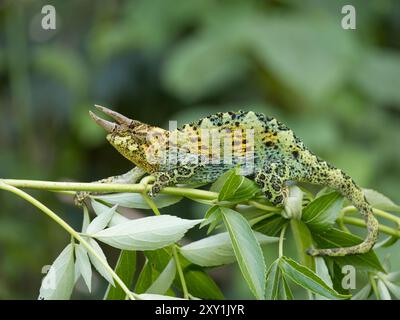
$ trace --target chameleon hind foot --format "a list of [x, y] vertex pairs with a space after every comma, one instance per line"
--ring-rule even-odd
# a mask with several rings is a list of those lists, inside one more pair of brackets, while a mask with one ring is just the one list
[[267, 168], [263, 171], [261, 171], [257, 174], [255, 178], [255, 182], [259, 185], [267, 198], [273, 205], [278, 206], [283, 206], [285, 201], [289, 194], [289, 190], [285, 183], [286, 180], [288, 180], [282, 173], [279, 169], [279, 166], [274, 163]]

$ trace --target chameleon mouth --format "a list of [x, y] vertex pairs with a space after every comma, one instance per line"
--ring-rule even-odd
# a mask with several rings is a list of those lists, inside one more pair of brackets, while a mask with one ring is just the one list
[[135, 126], [138, 122], [134, 120], [128, 118], [119, 113], [99, 105], [95, 105], [96, 108], [112, 118], [117, 122], [115, 123], [102, 119], [92, 112], [90, 110], [89, 113], [92, 118], [99, 126], [103, 127], [106, 131], [110, 133], [116, 129], [120, 128], [122, 126], [130, 127], [130, 128]]

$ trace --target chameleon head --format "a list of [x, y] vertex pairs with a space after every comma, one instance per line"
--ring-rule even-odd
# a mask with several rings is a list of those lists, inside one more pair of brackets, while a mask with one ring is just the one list
[[149, 161], [149, 151], [155, 147], [152, 142], [155, 136], [157, 141], [160, 141], [159, 135], [163, 135], [166, 131], [160, 128], [150, 126], [139, 121], [130, 119], [116, 112], [104, 107], [96, 105], [96, 108], [100, 110], [104, 113], [113, 118], [116, 122], [111, 122], [103, 119], [94, 114], [93, 112], [89, 111], [90, 115], [94, 121], [108, 132], [107, 139], [113, 147], [134, 164], [148, 172], [152, 172], [156, 170], [157, 163]]

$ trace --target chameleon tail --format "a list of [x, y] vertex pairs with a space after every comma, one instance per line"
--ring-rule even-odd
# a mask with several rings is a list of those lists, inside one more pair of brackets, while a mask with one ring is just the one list
[[[342, 256], [356, 254], [361, 254], [370, 251], [376, 242], [378, 237], [378, 222], [374, 216], [372, 208], [366, 199], [362, 190], [354, 181], [354, 180], [342, 171], [331, 166], [324, 161], [318, 160], [318, 169], [310, 174], [308, 181], [312, 183], [316, 183], [326, 185], [339, 191], [344, 196], [349, 199], [358, 210], [365, 220], [367, 229], [367, 235], [364, 241], [360, 244], [349, 247], [341, 248], [319, 249], [308, 249], [307, 254], [314, 256]], [[311, 174], [315, 172], [315, 176]]]

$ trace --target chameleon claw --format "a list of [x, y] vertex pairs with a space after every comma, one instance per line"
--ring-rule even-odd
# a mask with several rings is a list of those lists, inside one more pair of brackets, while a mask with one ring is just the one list
[[114, 123], [107, 121], [99, 117], [92, 112], [90, 110], [89, 113], [92, 118], [97, 124], [103, 128], [108, 132], [111, 133], [118, 125]]

